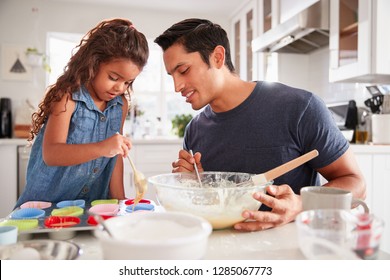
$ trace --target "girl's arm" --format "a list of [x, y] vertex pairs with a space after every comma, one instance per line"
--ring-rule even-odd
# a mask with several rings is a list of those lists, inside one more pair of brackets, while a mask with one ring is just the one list
[[131, 146], [130, 140], [118, 134], [98, 143], [78, 144], [66, 144], [71, 116], [75, 109], [75, 103], [72, 99], [70, 94], [65, 94], [61, 101], [54, 103], [53, 106], [52, 111], [46, 124], [46, 128], [44, 136], [42, 152], [45, 163], [50, 166], [67, 166], [81, 164], [100, 157], [112, 157], [118, 154], [127, 156], [128, 151]]
[[111, 198], [115, 198], [121, 200], [126, 199], [125, 195], [124, 184], [124, 170], [123, 157], [119, 155], [116, 157], [118, 157], [111, 177], [110, 184], [109, 189], [110, 187], [110, 196]]
[[[118, 155], [118, 157], [116, 163], [110, 182], [110, 197], [122, 200], [126, 198], [125, 196], [124, 183], [124, 159], [123, 157]], [[122, 127], [120, 133], [121, 134], [123, 134], [123, 128], [127, 114], [128, 103], [127, 99], [123, 96], [122, 97], [124, 103], [122, 109], [123, 107], [122, 114]]]

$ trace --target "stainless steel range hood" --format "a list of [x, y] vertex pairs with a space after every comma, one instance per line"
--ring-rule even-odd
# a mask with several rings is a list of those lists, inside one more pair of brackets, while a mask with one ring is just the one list
[[293, 53], [308, 53], [329, 44], [329, 0], [320, 0], [297, 15], [276, 27], [271, 29], [252, 41], [252, 52], [270, 52]]

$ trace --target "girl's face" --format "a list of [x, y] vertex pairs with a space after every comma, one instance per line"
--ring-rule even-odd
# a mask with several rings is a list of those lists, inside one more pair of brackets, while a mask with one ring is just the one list
[[124, 94], [127, 90], [132, 84], [142, 69], [138, 69], [140, 68], [130, 60], [124, 59], [116, 59], [109, 62], [100, 64], [99, 69], [96, 75], [88, 87], [88, 89], [94, 101], [98, 104], [107, 102], [111, 100], [117, 96]]

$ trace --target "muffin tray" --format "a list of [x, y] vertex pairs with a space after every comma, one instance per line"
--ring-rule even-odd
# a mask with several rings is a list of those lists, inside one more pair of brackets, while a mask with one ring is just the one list
[[[12, 212], [6, 217], [0, 220], [0, 226], [9, 225], [16, 225], [19, 230], [19, 239], [28, 239], [28, 236], [32, 234], [48, 233], [50, 238], [63, 240], [71, 238], [75, 236], [77, 231], [94, 230], [98, 224], [91, 213], [97, 214], [106, 219], [118, 216], [128, 215], [132, 213], [132, 209], [133, 199], [122, 200], [110, 199], [105, 200], [94, 200], [91, 204], [87, 204], [82, 200], [76, 200], [64, 201], [57, 203], [40, 202], [36, 201], [27, 202]], [[136, 205], [134, 211], [158, 211], [158, 206], [151, 200], [145, 199]]]

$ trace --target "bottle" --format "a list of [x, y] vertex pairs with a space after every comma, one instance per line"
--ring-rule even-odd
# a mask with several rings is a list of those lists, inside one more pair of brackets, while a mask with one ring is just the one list
[[11, 138], [12, 136], [12, 122], [11, 103], [11, 99], [7, 98], [1, 98], [0, 101], [0, 138]]
[[163, 136], [163, 129], [161, 121], [161, 117], [157, 117], [156, 132], [157, 136]]

